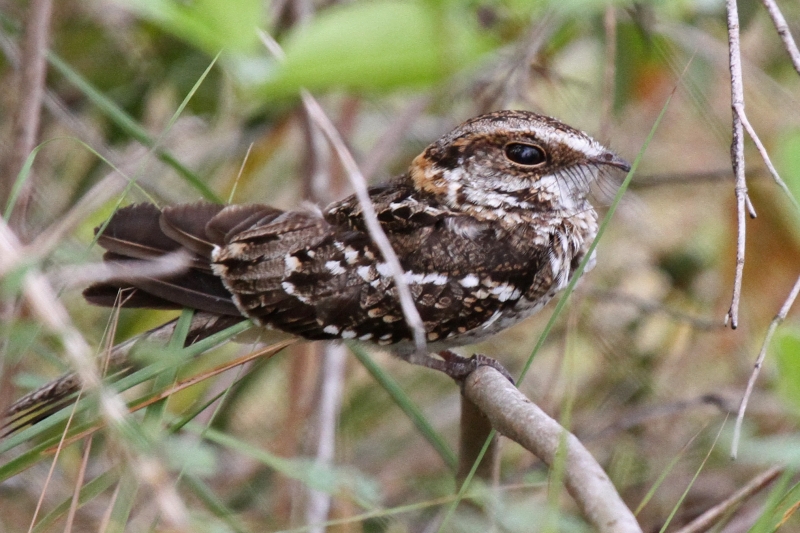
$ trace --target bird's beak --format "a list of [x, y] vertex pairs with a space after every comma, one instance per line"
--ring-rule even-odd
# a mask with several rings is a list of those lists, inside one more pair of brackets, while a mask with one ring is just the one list
[[594, 159], [594, 163], [604, 165], [612, 166], [621, 170], [627, 173], [631, 170], [631, 165], [624, 159], [611, 152], [606, 152]]

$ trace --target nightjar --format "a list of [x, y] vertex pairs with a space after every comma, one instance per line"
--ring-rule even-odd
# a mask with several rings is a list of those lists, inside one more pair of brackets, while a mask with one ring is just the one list
[[[629, 169], [629, 164], [585, 134], [556, 120], [527, 111], [498, 111], [470, 119], [426, 148], [411, 164], [407, 172], [368, 191], [379, 221], [400, 261], [404, 277], [424, 325], [430, 353], [478, 341], [520, 321], [543, 307], [569, 280], [597, 233], [597, 214], [587, 199], [591, 185], [603, 171]], [[120, 279], [90, 287], [83, 293], [88, 301], [97, 305], [158, 308], [190, 308], [239, 321], [243, 315], [257, 324], [309, 339], [355, 339], [380, 345], [413, 362], [447, 371], [448, 361], [415, 353], [413, 333], [404, 319], [392, 273], [367, 230], [358, 199], [352, 196], [322, 209], [281, 210], [264, 204], [222, 205], [207, 203], [183, 204], [160, 209], [150, 204], [131, 205], [116, 212], [99, 236], [99, 244], [106, 249], [106, 262], [147, 261], [182, 248], [192, 253], [191, 269], [168, 278]]]

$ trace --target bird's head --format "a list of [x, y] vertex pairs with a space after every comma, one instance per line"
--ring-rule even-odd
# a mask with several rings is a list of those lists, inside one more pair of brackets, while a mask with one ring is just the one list
[[411, 163], [410, 174], [416, 188], [432, 194], [452, 209], [464, 211], [482, 218], [502, 218], [517, 211], [561, 211], [565, 213], [586, 208], [586, 199], [592, 184], [602, 172], [616, 168], [625, 171], [631, 169], [629, 164], [586, 134], [552, 118], [525, 111], [511, 111], [505, 110], [482, 115], [467, 121], [429, 146]]

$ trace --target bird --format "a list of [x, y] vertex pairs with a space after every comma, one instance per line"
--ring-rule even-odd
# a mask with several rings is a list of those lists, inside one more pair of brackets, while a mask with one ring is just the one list
[[[121, 277], [89, 286], [82, 295], [95, 305], [167, 309], [191, 308], [213, 317], [207, 332], [192, 330], [193, 341], [245, 317], [259, 326], [310, 340], [348, 339], [380, 345], [406, 361], [444, 371], [460, 380], [477, 366], [496, 363], [485, 355], [467, 360], [449, 349], [484, 340], [537, 312], [566, 286], [587, 253], [598, 231], [597, 214], [589, 200], [592, 184], [608, 171], [630, 171], [630, 164], [585, 133], [548, 116], [521, 110], [500, 110], [469, 119], [425, 148], [411, 163], [406, 172], [368, 190], [377, 219], [400, 263], [401, 271], [396, 274], [376, 244], [365, 220], [364, 207], [354, 195], [323, 208], [308, 206], [286, 211], [261, 203], [227, 205], [199, 202], [160, 207], [145, 202], [119, 209], [97, 232], [106, 262], [131, 267], [181, 250], [191, 255], [188, 269], [163, 277]], [[427, 351], [421, 354], [401, 306], [394, 274], [402, 275], [423, 324]], [[39, 404], [63, 399], [66, 389], [44, 387], [13, 404], [6, 415], [27, 409], [38, 392]], [[592, 256], [586, 270], [595, 264]]]

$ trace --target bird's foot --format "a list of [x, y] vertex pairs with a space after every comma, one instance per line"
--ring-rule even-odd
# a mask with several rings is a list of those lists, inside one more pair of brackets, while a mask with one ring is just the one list
[[439, 369], [459, 383], [462, 384], [471, 373], [482, 366], [490, 366], [499, 372], [514, 385], [515, 381], [507, 370], [496, 360], [483, 354], [474, 354], [468, 358], [449, 350], [444, 350], [438, 353], [445, 364]]

